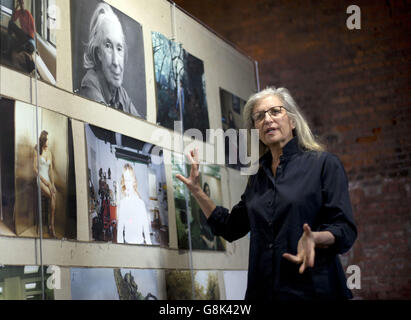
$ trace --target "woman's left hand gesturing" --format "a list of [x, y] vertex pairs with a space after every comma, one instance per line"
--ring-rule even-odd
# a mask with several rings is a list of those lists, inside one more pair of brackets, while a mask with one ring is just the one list
[[299, 269], [299, 273], [302, 274], [307, 267], [314, 267], [315, 249], [316, 244], [314, 235], [311, 229], [306, 222], [303, 226], [304, 233], [298, 241], [297, 250], [297, 255], [293, 255], [288, 253], [283, 253], [283, 257], [290, 261], [301, 265]]

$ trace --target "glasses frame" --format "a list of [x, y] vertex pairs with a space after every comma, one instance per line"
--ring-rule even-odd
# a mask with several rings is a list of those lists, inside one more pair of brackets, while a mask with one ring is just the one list
[[[264, 111], [260, 111], [252, 114], [251, 117], [253, 121], [254, 124], [262, 122], [265, 118], [267, 112], [269, 112], [274, 108], [280, 108], [280, 113], [282, 108], [283, 109], [287, 112], [288, 110], [283, 106], [273, 106], [268, 109]], [[264, 113], [262, 114], [264, 114], [262, 118], [260, 120], [256, 119], [255, 120], [255, 115], [260, 114]], [[274, 117], [269, 113], [270, 118], [273, 119]], [[282, 113], [281, 116], [283, 115]]]

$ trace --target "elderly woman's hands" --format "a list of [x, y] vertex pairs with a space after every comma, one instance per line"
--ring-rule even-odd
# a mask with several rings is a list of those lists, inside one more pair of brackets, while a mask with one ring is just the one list
[[301, 265], [299, 269], [299, 273], [302, 274], [306, 267], [314, 267], [315, 249], [315, 242], [313, 233], [306, 222], [303, 226], [304, 233], [298, 241], [297, 250], [297, 255], [293, 255], [288, 253], [283, 253], [283, 257], [290, 261]]
[[336, 241], [332, 233], [328, 231], [313, 232], [306, 222], [303, 226], [304, 233], [298, 241], [297, 250], [297, 255], [293, 255], [288, 253], [284, 253], [283, 257], [290, 261], [301, 265], [299, 269], [299, 273], [302, 274], [307, 267], [314, 267], [315, 251], [315, 247], [323, 248], [327, 248]]
[[210, 216], [216, 207], [215, 204], [203, 190], [201, 187], [200, 181], [199, 164], [198, 149], [193, 149], [187, 156], [191, 163], [191, 168], [189, 177], [187, 178], [177, 173], [175, 177], [182, 181], [186, 185], [197, 201], [206, 218]]
[[196, 194], [202, 190], [200, 182], [199, 167], [198, 149], [197, 148], [195, 149], [190, 151], [190, 154], [186, 154], [189, 159], [191, 164], [191, 168], [189, 177], [187, 178], [179, 174], [176, 174], [176, 178], [177, 178], [184, 183], [193, 194]]

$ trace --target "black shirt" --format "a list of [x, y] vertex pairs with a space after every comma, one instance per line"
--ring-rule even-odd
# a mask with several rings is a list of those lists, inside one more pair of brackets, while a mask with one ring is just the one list
[[[299, 146], [297, 137], [295, 137], [284, 146], [276, 174], [274, 178], [271, 168], [272, 159], [270, 151], [260, 158], [260, 167], [257, 173], [250, 177], [245, 191], [241, 197], [241, 201], [230, 211], [218, 205], [207, 220], [213, 232], [231, 242], [244, 236], [250, 231], [249, 267], [246, 300], [269, 301], [286, 296], [298, 299], [315, 299], [319, 297], [335, 299], [352, 299], [351, 291], [347, 288], [345, 274], [337, 254], [348, 252], [357, 237], [357, 231], [353, 217], [348, 188], [348, 180], [342, 164], [336, 156], [328, 152], [303, 151]], [[303, 235], [303, 223], [308, 223], [312, 231], [329, 231], [335, 236], [335, 243], [327, 248], [315, 248], [315, 267], [306, 269], [302, 275], [298, 272], [300, 265], [295, 264], [282, 257], [283, 253], [297, 254], [297, 242]]]

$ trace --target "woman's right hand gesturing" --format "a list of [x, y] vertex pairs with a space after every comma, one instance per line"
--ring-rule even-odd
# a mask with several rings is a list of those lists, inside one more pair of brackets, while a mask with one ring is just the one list
[[176, 174], [176, 178], [177, 178], [184, 183], [193, 194], [196, 194], [202, 190], [200, 182], [199, 165], [198, 149], [197, 148], [189, 152], [191, 153], [186, 156], [190, 159], [191, 167], [190, 174], [187, 178], [179, 174]]
[[187, 178], [179, 174], [176, 174], [176, 177], [186, 185], [197, 201], [206, 218], [208, 218], [216, 207], [215, 203], [211, 200], [201, 187], [200, 181], [199, 164], [198, 150], [197, 148], [189, 152], [191, 153], [187, 155], [191, 163], [191, 168], [189, 177]]

